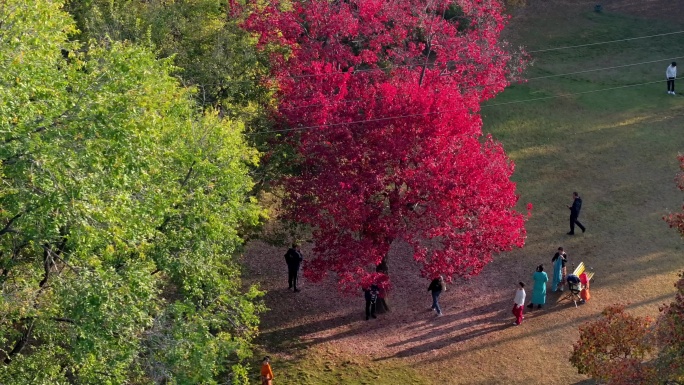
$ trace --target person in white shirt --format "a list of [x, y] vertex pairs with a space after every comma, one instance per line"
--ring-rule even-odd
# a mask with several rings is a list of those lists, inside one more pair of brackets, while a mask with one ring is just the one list
[[668, 94], [675, 95], [675, 81], [677, 74], [676, 62], [672, 62], [671, 65], [668, 66], [666, 70], [667, 86]]
[[524, 305], [526, 297], [526, 293], [524, 289], [525, 285], [522, 281], [518, 283], [519, 287], [516, 291], [514, 301], [514, 305], [512, 311], [513, 315], [516, 317], [516, 321], [512, 323], [515, 325], [520, 325], [524, 317], [523, 314]]

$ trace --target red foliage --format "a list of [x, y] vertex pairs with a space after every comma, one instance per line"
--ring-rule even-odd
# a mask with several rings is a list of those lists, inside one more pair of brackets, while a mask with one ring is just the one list
[[[665, 221], [669, 224], [671, 228], [675, 228], [684, 238], [684, 204], [681, 212], [673, 213], [668, 214], [664, 217]], [[684, 155], [680, 155], [678, 158], [680, 162], [680, 166], [681, 172], [677, 174], [676, 181], [678, 186], [680, 190], [684, 191]]]
[[315, 239], [314, 259], [305, 264], [305, 276], [318, 281], [329, 271], [336, 272], [342, 287], [355, 292], [360, 284], [376, 278], [389, 283], [374, 271], [396, 239], [412, 245], [414, 260], [421, 264], [424, 277], [442, 274], [446, 277], [477, 275], [495, 253], [523, 246], [525, 238], [524, 216], [514, 210], [518, 198], [510, 178], [514, 168], [500, 144], [489, 136], [482, 138], [480, 103], [503, 90], [512, 74], [510, 68], [519, 66], [498, 38], [505, 21], [499, 1], [463, 0], [302, 0], [286, 1], [271, 0], [266, 7], [255, 4], [243, 27], [259, 34], [261, 47], [274, 47], [271, 60], [280, 98], [277, 116], [299, 156], [298, 173], [282, 181], [290, 196], [285, 203], [293, 220], [310, 225]]
[[655, 372], [653, 367], [643, 362], [647, 354], [653, 350], [653, 345], [649, 338], [650, 318], [637, 317], [624, 313], [624, 305], [614, 305], [606, 308], [602, 313], [603, 317], [596, 321], [586, 323], [579, 327], [580, 339], [573, 347], [573, 352], [570, 359], [571, 363], [577, 368], [579, 373], [588, 375], [595, 379], [613, 385], [633, 385], [653, 383]]
[[662, 350], [659, 357], [659, 365], [661, 372], [661, 378], [668, 378], [680, 382], [684, 380], [684, 273], [680, 273], [680, 278], [675, 285], [677, 292], [675, 299], [670, 305], [664, 306], [661, 309], [662, 314], [658, 321], [658, 341]]

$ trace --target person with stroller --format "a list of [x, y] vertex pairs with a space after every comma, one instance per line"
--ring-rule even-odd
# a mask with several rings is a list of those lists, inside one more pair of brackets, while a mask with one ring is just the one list
[[567, 256], [564, 251], [563, 247], [559, 247], [552, 259], [553, 267], [552, 291], [563, 291], [563, 286], [567, 271], [566, 270]]

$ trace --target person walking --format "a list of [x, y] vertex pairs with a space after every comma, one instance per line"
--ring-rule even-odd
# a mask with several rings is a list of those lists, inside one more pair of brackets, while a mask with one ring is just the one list
[[571, 210], [570, 217], [570, 232], [566, 233], [569, 235], [574, 235], [575, 224], [581, 229], [583, 234], [586, 231], [586, 227], [581, 224], [578, 220], [578, 216], [579, 216], [582, 204], [582, 200], [577, 192], [573, 192], [573, 205], [566, 206]]
[[376, 319], [376, 304], [378, 296], [379, 289], [377, 285], [373, 284], [368, 288], [364, 290], [364, 295], [366, 303], [365, 309], [366, 319], [368, 321], [370, 317]]
[[301, 291], [297, 288], [298, 274], [303, 257], [301, 253], [300, 247], [298, 243], [294, 242], [291, 248], [286, 251], [285, 258], [288, 268], [288, 280], [289, 290], [294, 288], [294, 292], [298, 292]]
[[514, 325], [520, 325], [524, 317], [523, 314], [524, 306], [526, 295], [525, 288], [524, 290], [525, 285], [522, 281], [518, 283], [519, 286], [515, 292], [514, 303], [512, 311], [513, 315], [516, 317], [516, 321], [513, 322]]
[[566, 270], [567, 256], [563, 249], [563, 247], [559, 247], [552, 259], [554, 270], [553, 269], [552, 290], [555, 292], [559, 290], [563, 292], [563, 285], [566, 274]]
[[548, 281], [548, 275], [544, 272], [544, 268], [541, 263], [536, 269], [536, 271], [533, 275], [533, 279], [534, 283], [531, 302], [527, 307], [531, 309], [536, 304], [538, 309], [541, 309], [544, 304], [545, 306], [546, 298], [546, 284]]
[[263, 358], [262, 364], [260, 372], [261, 376], [261, 384], [264, 385], [272, 385], [273, 375], [272, 369], [270, 365], [270, 358], [271, 357], [267, 356]]
[[444, 291], [446, 291], [446, 287], [443, 276], [439, 275], [437, 278], [433, 279], [428, 288], [428, 291], [431, 291], [432, 296], [432, 300], [433, 300], [431, 309], [436, 311], [438, 317], [442, 316], [442, 312], [438, 302], [440, 294]]
[[677, 71], [676, 62], [673, 61], [667, 68], [666, 70], [667, 88], [668, 94], [673, 95], [675, 95], [675, 80], [677, 75]]

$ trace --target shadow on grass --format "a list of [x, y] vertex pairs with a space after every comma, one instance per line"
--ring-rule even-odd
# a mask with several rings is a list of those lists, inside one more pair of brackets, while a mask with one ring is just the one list
[[[523, 339], [539, 334], [539, 330], [535, 330], [521, 334], [514, 335], [491, 342], [483, 343], [472, 349], [467, 349], [451, 352], [440, 357], [430, 357], [431, 363], [440, 362], [447, 362], [452, 359], [461, 355], [484, 349], [490, 348], [512, 340]], [[597, 315], [592, 314], [582, 317], [568, 317], [566, 322], [561, 322], [550, 325], [543, 330], [546, 332], [564, 328], [573, 325], [579, 326], [580, 324], [597, 318]], [[626, 308], [630, 309], [649, 304], [657, 303], [672, 298], [672, 294], [666, 294], [661, 296], [638, 302], [627, 305]], [[526, 314], [526, 319], [531, 318], [542, 317], [552, 311], [567, 309], [568, 307], [562, 303], [557, 303], [547, 307], [546, 311], [539, 311], [537, 315]], [[435, 349], [433, 348], [427, 349], [418, 347], [397, 353], [396, 355], [377, 359], [378, 360], [384, 360], [396, 357], [404, 357]], [[446, 346], [456, 341], [453, 339], [439, 341], [439, 345]], [[509, 324], [499, 325], [501, 329], [508, 328]]]
[[[295, 355], [302, 353], [309, 347], [369, 333], [382, 332], [385, 328], [389, 333], [401, 326], [398, 321], [390, 319], [383, 319], [383, 317], [391, 317], [391, 312], [387, 316], [379, 315], [377, 320], [364, 321], [362, 311], [339, 315], [319, 321], [303, 323], [299, 325], [263, 332], [257, 340], [257, 344], [267, 345], [271, 351]], [[426, 330], [419, 335], [387, 346], [395, 347], [450, 334], [460, 329], [470, 330], [453, 338], [449, 339], [450, 343], [465, 341], [488, 333], [506, 328], [509, 324], [501, 325], [497, 324], [508, 314], [507, 309], [508, 301], [500, 301], [472, 308], [458, 313], [446, 313], [441, 317], [412, 320], [406, 327], [415, 330], [422, 327]], [[316, 337], [317, 334], [336, 329], [344, 330], [337, 333]], [[498, 323], [495, 325], [477, 329], [477, 325], [487, 325], [492, 323]], [[432, 350], [436, 347], [425, 347], [425, 351]], [[420, 353], [421, 348], [417, 348], [416, 354]], [[466, 319], [471, 319], [466, 322], [458, 322]], [[301, 338], [307, 335], [314, 336]]]
[[596, 385], [596, 383], [595, 381], [591, 379], [580, 381], [569, 385]]

